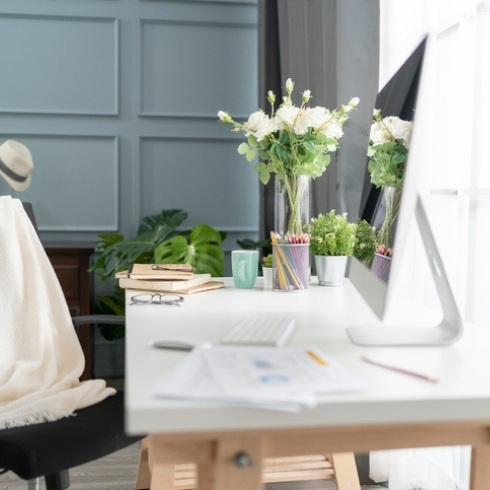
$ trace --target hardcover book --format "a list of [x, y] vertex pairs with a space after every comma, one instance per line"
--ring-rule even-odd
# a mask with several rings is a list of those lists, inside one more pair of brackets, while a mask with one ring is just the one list
[[193, 278], [187, 279], [137, 279], [129, 278], [122, 272], [119, 278], [119, 285], [121, 288], [136, 289], [161, 292], [178, 292], [186, 290], [190, 288], [197, 287], [209, 282], [211, 278], [211, 274], [193, 274]]

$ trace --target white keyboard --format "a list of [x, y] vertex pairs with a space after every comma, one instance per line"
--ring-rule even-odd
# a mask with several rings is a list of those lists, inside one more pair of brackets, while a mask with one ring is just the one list
[[262, 316], [250, 316], [243, 319], [236, 325], [222, 338], [221, 343], [229, 345], [247, 345], [271, 347], [284, 345], [293, 332], [295, 320], [290, 317]]

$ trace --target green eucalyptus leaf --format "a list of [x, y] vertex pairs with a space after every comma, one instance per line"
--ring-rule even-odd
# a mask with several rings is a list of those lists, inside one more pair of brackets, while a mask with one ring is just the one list
[[290, 134], [286, 131], [281, 131], [279, 139], [279, 143], [282, 145], [286, 145], [289, 143], [290, 139]]
[[248, 137], [248, 140], [247, 140], [250, 147], [257, 148], [258, 144], [256, 136], [252, 134], [251, 133]]
[[255, 171], [259, 173], [267, 169], [267, 165], [263, 162], [260, 161], [256, 163], [253, 168]]
[[[316, 153], [316, 144], [312, 141], [305, 141], [304, 144], [304, 148], [305, 150], [314, 154]], [[305, 153], [306, 155], [306, 152]]]
[[247, 160], [250, 162], [251, 162], [255, 159], [257, 152], [255, 149], [250, 149], [245, 155]]
[[393, 164], [398, 165], [402, 164], [406, 159], [406, 155], [405, 155], [402, 153], [395, 153], [392, 157], [391, 161], [392, 161]]
[[270, 179], [270, 172], [266, 169], [265, 169], [259, 173], [259, 178], [262, 184], [267, 185]]
[[237, 149], [238, 153], [244, 155], [248, 152], [250, 148], [248, 144], [244, 142], [240, 144]]
[[282, 161], [284, 165], [288, 165], [292, 162], [290, 162], [291, 158], [291, 150], [280, 145], [276, 145], [276, 154], [281, 161]]
[[319, 132], [315, 135], [317, 142], [321, 145], [325, 145], [327, 142], [327, 137], [324, 133], [320, 132]]

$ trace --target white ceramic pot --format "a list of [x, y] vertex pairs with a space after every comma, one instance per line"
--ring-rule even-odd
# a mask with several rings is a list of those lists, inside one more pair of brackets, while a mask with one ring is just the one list
[[271, 267], [262, 267], [263, 276], [264, 280], [264, 287], [267, 288], [272, 288], [273, 280], [273, 268]]
[[318, 282], [321, 286], [342, 286], [344, 279], [347, 262], [347, 256], [324, 256], [314, 255]]

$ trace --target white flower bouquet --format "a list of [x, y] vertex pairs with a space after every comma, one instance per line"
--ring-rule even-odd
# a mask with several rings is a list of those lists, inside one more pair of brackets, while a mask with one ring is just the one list
[[405, 165], [410, 144], [413, 123], [393, 116], [382, 118], [381, 110], [375, 110], [373, 114], [373, 121], [370, 133], [370, 145], [368, 149], [369, 162], [368, 167], [371, 177], [371, 182], [384, 190], [385, 210], [385, 216], [382, 224], [377, 233], [376, 246], [376, 252], [380, 255], [392, 257], [393, 230], [398, 216], [405, 171]]
[[370, 145], [368, 149], [368, 155], [369, 159], [368, 169], [371, 175], [371, 182], [378, 187], [385, 187], [389, 186], [401, 189], [403, 182], [405, 166], [412, 132], [412, 122], [403, 120], [397, 117], [391, 116], [383, 118], [380, 110], [375, 110], [373, 116], [373, 121], [370, 132]]
[[288, 78], [285, 88], [286, 94], [281, 105], [274, 111], [276, 95], [270, 90], [267, 99], [271, 106], [270, 116], [261, 110], [251, 114], [245, 123], [236, 122], [227, 112], [219, 111], [218, 115], [220, 122], [232, 124], [235, 132], [243, 132], [248, 141], [238, 145], [238, 152], [244, 155], [249, 162], [259, 158], [253, 169], [259, 173], [261, 183], [268, 184], [271, 174], [278, 176], [288, 198], [291, 214], [286, 233], [303, 233], [298, 207], [305, 189], [298, 184], [297, 176], [304, 175], [314, 178], [321, 176], [330, 162], [330, 152], [336, 151], [339, 145], [338, 141], [343, 135], [342, 125], [349, 119], [349, 114], [359, 102], [359, 98], [354, 98], [337, 110], [331, 111], [323, 107], [306, 107], [311, 97], [311, 93], [308, 89], [302, 93], [301, 106], [294, 106], [291, 97], [295, 84]]

